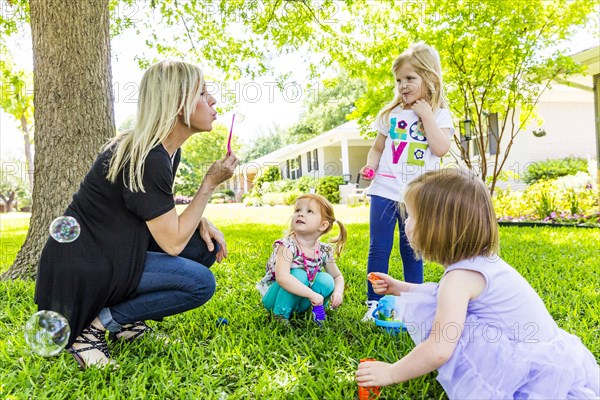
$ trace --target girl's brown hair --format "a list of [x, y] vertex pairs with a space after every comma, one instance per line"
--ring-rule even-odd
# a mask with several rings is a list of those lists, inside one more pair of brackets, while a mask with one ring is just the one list
[[[303, 199], [317, 202], [319, 205], [323, 220], [327, 221], [329, 225], [322, 235], [327, 234], [333, 227], [334, 221], [338, 224], [340, 231], [339, 235], [335, 238], [330, 240], [330, 243], [335, 243], [335, 256], [339, 257], [343, 251], [347, 238], [347, 232], [344, 224], [335, 218], [333, 206], [327, 199], [320, 195], [311, 193], [300, 195], [296, 200], [296, 202]], [[290, 231], [288, 235], [291, 235], [293, 232], [290, 225]]]
[[452, 168], [428, 172], [409, 183], [404, 198], [405, 203], [410, 207], [412, 213], [408, 216], [415, 221], [411, 245], [416, 253], [427, 259], [446, 266], [462, 260], [478, 256], [492, 256], [498, 253], [499, 239], [497, 221], [488, 189], [480, 178], [460, 169]]

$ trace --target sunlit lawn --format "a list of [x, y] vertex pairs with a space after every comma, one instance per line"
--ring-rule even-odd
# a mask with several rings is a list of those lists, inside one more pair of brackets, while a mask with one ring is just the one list
[[[395, 361], [413, 347], [407, 335], [391, 336], [375, 327], [358, 322], [364, 312], [365, 286], [364, 279], [368, 249], [368, 207], [349, 208], [336, 205], [336, 218], [348, 224], [349, 235], [347, 250], [338, 262], [347, 282], [345, 302], [339, 310], [329, 311], [326, 329], [319, 329], [303, 316], [295, 320], [291, 329], [275, 323], [262, 308], [259, 295], [254, 286], [264, 273], [264, 264], [271, 250], [272, 242], [282, 235], [288, 223], [291, 207], [246, 208], [238, 205], [210, 205], [206, 215], [225, 232], [231, 253], [227, 260], [213, 268], [218, 284], [216, 295], [204, 307], [151, 324], [158, 331], [178, 340], [166, 345], [157, 340], [147, 339], [128, 345], [112, 345], [111, 350], [120, 367], [116, 372], [92, 370], [81, 372], [67, 353], [48, 359], [32, 355], [24, 340], [22, 329], [28, 317], [37, 310], [33, 300], [34, 282], [13, 281], [0, 283], [0, 398], [82, 398], [255, 399], [354, 399], [357, 395], [353, 375], [359, 359], [368, 356], [387, 361]], [[525, 228], [501, 227], [502, 257], [520, 271], [538, 292], [561, 327], [578, 335], [598, 359], [600, 355], [600, 263], [598, 255], [600, 230], [569, 228]], [[1, 271], [8, 268], [25, 236], [28, 219], [26, 214], [2, 214], [0, 218]], [[446, 398], [433, 374], [383, 390], [381, 399]], [[438, 280], [443, 270], [438, 265], [426, 264], [426, 280]], [[391, 262], [391, 274], [401, 276], [401, 264], [396, 245]], [[216, 325], [217, 318], [227, 318], [230, 324], [220, 327]]]

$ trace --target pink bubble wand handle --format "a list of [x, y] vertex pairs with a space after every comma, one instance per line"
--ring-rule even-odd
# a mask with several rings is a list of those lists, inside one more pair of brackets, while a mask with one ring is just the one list
[[231, 153], [231, 143], [233, 127], [235, 118], [235, 114], [233, 114], [232, 119], [232, 121], [229, 134], [227, 146], [227, 155], [230, 155]]
[[371, 179], [376, 175], [384, 177], [391, 178], [395, 179], [396, 177], [395, 175], [380, 173], [375, 173], [373, 169], [369, 168], [366, 168], [363, 174], [366, 179]]

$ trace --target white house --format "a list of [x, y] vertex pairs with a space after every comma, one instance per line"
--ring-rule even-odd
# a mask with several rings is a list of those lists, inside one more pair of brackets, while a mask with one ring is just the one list
[[[318, 136], [298, 144], [291, 144], [271, 153], [240, 166], [232, 178], [226, 184], [227, 188], [239, 192], [246, 193], [252, 189], [253, 181], [258, 170], [271, 166], [278, 166], [283, 178], [296, 179], [302, 176], [322, 177], [327, 176], [342, 176], [346, 182], [356, 182], [359, 170], [365, 165], [368, 153], [374, 139], [361, 137], [357, 121], [350, 121]], [[362, 187], [368, 186], [368, 182], [362, 181], [358, 183]]]
[[[572, 56], [575, 61], [588, 67], [583, 74], [574, 75], [566, 79], [557, 79], [541, 96], [537, 105], [537, 113], [540, 118], [539, 123], [533, 121], [516, 135], [503, 169], [514, 172], [519, 175], [523, 174], [531, 163], [542, 160], [563, 158], [570, 156], [597, 159], [600, 145], [597, 141], [597, 127], [600, 110], [597, 99], [600, 79], [600, 46], [580, 52]], [[473, 161], [478, 160], [475, 140], [461, 143], [469, 146]], [[488, 140], [488, 162], [493, 159], [490, 155], [495, 154], [495, 144], [490, 136]], [[502, 156], [509, 141], [509, 136], [506, 132], [499, 145]], [[490, 126], [497, 126], [495, 115], [491, 115]], [[525, 185], [516, 181], [510, 185], [517, 188]], [[510, 132], [512, 124], [508, 123], [505, 131]], [[461, 121], [457, 121], [457, 126], [464, 130]], [[514, 118], [518, 124], [518, 115]]]
[[[600, 46], [572, 55], [573, 60], [588, 66], [585, 73], [555, 82], [541, 97], [537, 106], [537, 112], [542, 121], [540, 125], [530, 124], [516, 136], [503, 169], [522, 174], [532, 162], [569, 156], [597, 158], [600, 151], [600, 142], [597, 131], [600, 124]], [[331, 175], [342, 176], [346, 182], [357, 182], [358, 171], [366, 163], [367, 155], [374, 139], [361, 137], [357, 121], [351, 121], [302, 143], [290, 145], [240, 166], [233, 178], [226, 183], [226, 187], [240, 193], [245, 193], [251, 190], [253, 180], [258, 170], [270, 166], [280, 167], [282, 177], [292, 179], [307, 175], [318, 177]], [[475, 144], [473, 140], [461, 142], [470, 148], [470, 154], [476, 158]], [[458, 136], [461, 126], [461, 116], [455, 115], [455, 125]], [[499, 144], [501, 151], [508, 142], [505, 137]], [[358, 187], [367, 187], [368, 182], [361, 180]], [[492, 144], [486, 152], [494, 154], [495, 149]], [[496, 116], [490, 115], [492, 126]], [[460, 153], [454, 148], [455, 155]]]

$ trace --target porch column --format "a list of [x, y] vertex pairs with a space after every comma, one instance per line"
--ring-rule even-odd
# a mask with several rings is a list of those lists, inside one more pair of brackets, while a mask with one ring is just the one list
[[343, 175], [348, 174], [350, 174], [349, 163], [348, 144], [348, 140], [346, 137], [342, 137], [341, 142], [341, 153], [342, 169], [342, 173]]

